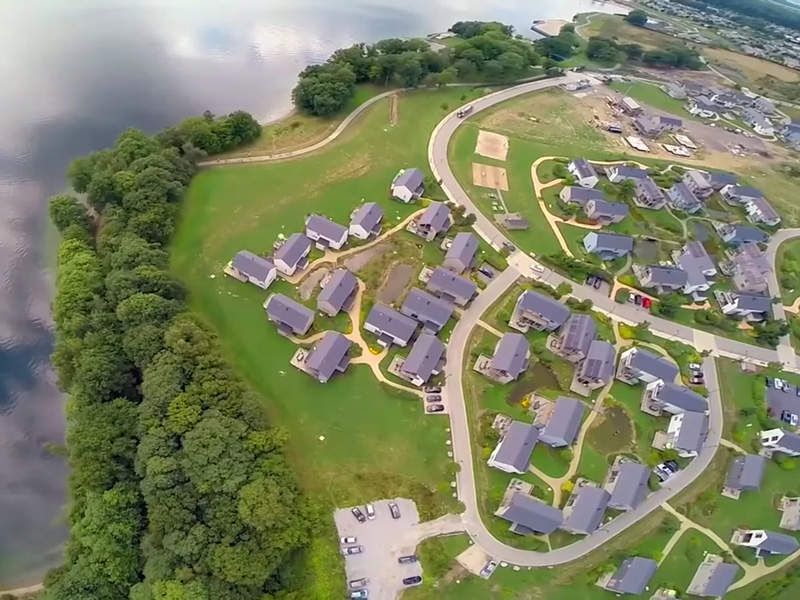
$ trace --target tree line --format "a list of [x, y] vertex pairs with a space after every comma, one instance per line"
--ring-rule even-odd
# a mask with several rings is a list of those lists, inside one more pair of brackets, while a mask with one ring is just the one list
[[186, 289], [169, 272], [166, 244], [174, 228], [180, 198], [196, 171], [197, 158], [253, 141], [261, 132], [255, 120], [243, 111], [219, 118], [209, 114], [185, 121], [152, 137], [133, 129], [122, 134], [113, 147], [74, 161], [67, 172], [74, 191], [85, 195], [85, 204], [69, 194], [50, 199], [50, 216], [63, 237], [58, 253], [57, 290], [53, 308], [57, 336], [53, 356], [61, 387], [67, 394], [67, 447], [70, 466], [70, 532], [63, 565], [48, 572], [45, 582], [48, 600], [261, 600], [281, 596], [283, 567], [294, 552], [305, 545], [316, 513], [302, 496], [283, 451], [285, 435], [266, 421], [262, 407], [227, 363], [212, 332], [186, 311]]
[[293, 101], [298, 109], [308, 114], [319, 116], [330, 116], [343, 109], [354, 96], [356, 84], [369, 82], [383, 86], [417, 87], [421, 85], [440, 86], [460, 81], [507, 81], [525, 76], [531, 67], [541, 64], [542, 56], [531, 42], [513, 37], [513, 27], [495, 22], [456, 22], [450, 29], [456, 36], [456, 43], [440, 52], [433, 51], [427, 41], [422, 39], [403, 40], [395, 38], [381, 40], [374, 44], [359, 43], [349, 47], [336, 50], [325, 63], [309, 66], [300, 73], [298, 82], [293, 91]]
[[634, 43], [619, 44], [616, 40], [600, 36], [593, 36], [588, 40], [585, 50], [586, 57], [596, 61], [611, 64], [624, 61], [635, 62], [658, 68], [677, 68], [699, 70], [703, 68], [703, 63], [698, 52], [694, 49], [684, 45], [674, 44], [662, 49], [655, 49], [645, 50], [641, 45]]

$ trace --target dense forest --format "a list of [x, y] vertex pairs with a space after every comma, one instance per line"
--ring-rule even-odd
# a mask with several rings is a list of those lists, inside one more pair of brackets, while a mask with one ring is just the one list
[[63, 237], [58, 253], [57, 291], [53, 309], [56, 326], [56, 344], [53, 356], [61, 387], [67, 394], [67, 447], [70, 466], [70, 536], [65, 549], [65, 564], [46, 575], [46, 598], [54, 600], [260, 600], [282, 597], [282, 566], [305, 542], [315, 517], [311, 506], [300, 496], [294, 474], [283, 453], [284, 434], [267, 423], [261, 406], [226, 362], [212, 333], [185, 310], [185, 287], [168, 273], [166, 244], [174, 228], [180, 199], [195, 172], [197, 158], [247, 143], [260, 136], [260, 127], [248, 113], [236, 112], [219, 119], [208, 113], [150, 137], [135, 129], [124, 132], [113, 147], [74, 161], [67, 174], [75, 191], [85, 195], [86, 203], [66, 194], [50, 200], [50, 216]]
[[783, 4], [769, 0], [674, 0], [675, 2], [696, 8], [701, 10], [708, 6], [741, 14], [742, 18], [734, 20], [759, 29], [763, 29], [767, 23], [771, 23], [798, 30], [800, 31], [800, 7], [795, 8], [788, 4]]

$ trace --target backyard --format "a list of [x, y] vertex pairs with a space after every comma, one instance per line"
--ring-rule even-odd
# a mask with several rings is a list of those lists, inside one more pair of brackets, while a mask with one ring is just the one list
[[781, 298], [783, 305], [792, 306], [800, 295], [800, 239], [785, 241], [778, 248], [776, 260], [778, 272], [778, 279], [781, 291]]

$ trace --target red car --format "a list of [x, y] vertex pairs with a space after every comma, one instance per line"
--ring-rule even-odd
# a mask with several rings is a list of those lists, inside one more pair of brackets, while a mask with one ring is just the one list
[[642, 301], [642, 304], [643, 308], [650, 308], [652, 303], [652, 301], [648, 298], [644, 297]]

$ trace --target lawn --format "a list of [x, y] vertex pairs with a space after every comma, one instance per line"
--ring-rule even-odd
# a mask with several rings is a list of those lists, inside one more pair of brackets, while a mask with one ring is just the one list
[[684, 593], [688, 587], [698, 567], [706, 554], [715, 554], [719, 555], [724, 551], [709, 538], [696, 530], [688, 530], [683, 533], [673, 548], [660, 565], [649, 585], [649, 589], [654, 590], [662, 587], [666, 587]]
[[664, 48], [673, 45], [682, 45], [686, 42], [664, 34], [631, 25], [620, 16], [600, 14], [594, 16], [590, 19], [589, 24], [582, 28], [582, 32], [587, 38], [598, 36], [615, 39], [619, 44], [636, 43], [648, 49]]
[[[733, 360], [724, 358], [716, 358], [715, 362], [720, 385], [724, 416], [723, 427], [723, 437], [735, 442], [746, 450], [750, 449], [750, 440], [754, 438], [760, 429], [757, 413], [751, 411], [756, 408], [753, 395], [753, 387], [756, 380], [752, 374], [741, 371], [739, 363]], [[744, 409], [746, 414], [740, 413]]]
[[673, 114], [685, 119], [695, 119], [685, 108], [685, 101], [670, 97], [660, 86], [652, 84], [640, 82], [634, 82], [630, 83], [622, 82], [612, 82], [607, 86], [619, 93], [631, 97], [644, 105]]
[[800, 81], [800, 74], [796, 71], [769, 61], [746, 55], [717, 48], [704, 48], [703, 53], [714, 66], [720, 67], [725, 74], [736, 80], [742, 85], [751, 89], [752, 91], [774, 96], [783, 96], [782, 84], [795, 83]]
[[582, 243], [583, 239], [591, 230], [573, 225], [564, 223], [559, 223], [558, 226], [570, 250], [575, 257], [586, 260], [587, 254]]
[[784, 305], [792, 305], [800, 295], [800, 239], [785, 241], [779, 247], [777, 253], [778, 279], [781, 291], [781, 299]]
[[649, 464], [653, 462], [652, 456], [656, 451], [651, 446], [654, 435], [657, 431], [666, 429], [668, 422], [667, 418], [657, 418], [640, 411], [641, 398], [644, 389], [642, 384], [634, 386], [618, 381], [613, 384], [609, 395], [623, 407], [633, 421], [635, 430], [635, 439], [634, 450], [641, 461]]

